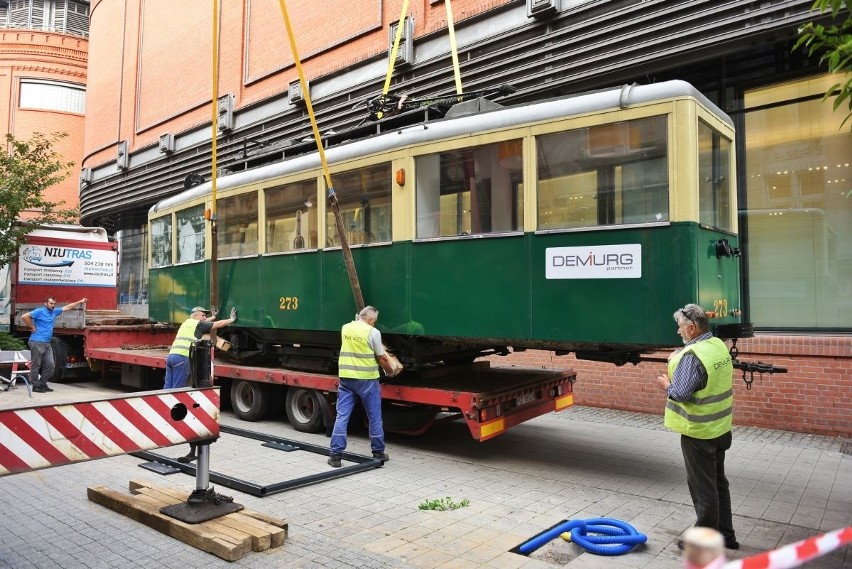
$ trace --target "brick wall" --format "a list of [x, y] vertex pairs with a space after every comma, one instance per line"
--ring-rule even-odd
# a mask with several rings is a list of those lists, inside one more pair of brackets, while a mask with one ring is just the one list
[[[852, 437], [852, 337], [838, 336], [786, 336], [762, 335], [755, 338], [738, 342], [739, 360], [760, 361], [788, 368], [787, 374], [756, 376], [749, 391], [742, 379], [742, 372], [735, 370], [734, 395], [734, 424], [817, 434]], [[575, 388], [575, 404], [661, 414], [665, 396], [654, 380], [657, 374], [665, 371], [663, 363], [645, 363], [620, 367], [609, 364], [579, 360], [572, 356], [556, 356], [546, 351], [528, 351], [491, 359], [497, 365], [527, 365], [546, 368], [572, 368], [578, 373]]]
[[[182, 2], [179, 10], [163, 10], [161, 2], [94, 0], [91, 5], [90, 33], [92, 74], [88, 94], [88, 115], [94, 118], [86, 128], [85, 166], [93, 167], [115, 160], [117, 142], [127, 139], [131, 152], [155, 143], [162, 133], [179, 133], [210, 122], [212, 31], [210, 3]], [[221, 3], [219, 41], [219, 95], [234, 94], [236, 110], [286, 92], [290, 82], [298, 79], [279, 3], [274, 0], [252, 0], [248, 2], [227, 2]], [[402, 0], [340, 0], [318, 11], [315, 0], [290, 0], [287, 7], [307, 81], [337, 72], [373, 57], [384, 57], [388, 50], [388, 27], [399, 19]], [[447, 28], [445, 3], [420, 0], [409, 3], [408, 13], [415, 19], [415, 39]], [[458, 22], [507, 4], [509, 0], [453, 0], [452, 5], [454, 21]], [[376, 78], [376, 90], [382, 89], [384, 75]]]

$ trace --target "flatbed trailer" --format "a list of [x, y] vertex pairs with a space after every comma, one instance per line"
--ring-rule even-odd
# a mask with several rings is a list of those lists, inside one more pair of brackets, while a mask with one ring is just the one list
[[[424, 432], [438, 421], [464, 419], [473, 438], [480, 441], [488, 440], [521, 423], [552, 411], [560, 411], [573, 405], [573, 386], [576, 376], [573, 371], [491, 366], [489, 361], [460, 366], [437, 367], [414, 373], [408, 372], [382, 382], [383, 416], [386, 430], [416, 434]], [[283, 394], [286, 414], [296, 430], [306, 432], [329, 431], [333, 425], [338, 379], [335, 375], [290, 370], [281, 368], [237, 364], [216, 357], [214, 364], [214, 378], [223, 388], [230, 383], [230, 398], [232, 409], [239, 418], [250, 421], [262, 419]], [[98, 362], [103, 369], [120, 363], [124, 373], [132, 375], [140, 388], [146, 373], [157, 371], [154, 376], [160, 378], [168, 351], [164, 348], [125, 349], [121, 345], [145, 344], [144, 329], [121, 335], [120, 326], [88, 330], [85, 353], [90, 363]], [[152, 340], [162, 338], [165, 345], [171, 342], [174, 330], [163, 333], [149, 328], [148, 344], [160, 343]]]

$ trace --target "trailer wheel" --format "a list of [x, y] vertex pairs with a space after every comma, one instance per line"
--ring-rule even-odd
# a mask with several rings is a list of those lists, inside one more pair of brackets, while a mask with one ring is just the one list
[[290, 387], [287, 391], [285, 405], [285, 410], [288, 420], [296, 431], [311, 433], [319, 432], [323, 427], [323, 406], [324, 402], [314, 390], [310, 389]]
[[55, 364], [53, 376], [49, 378], [45, 378], [45, 381], [52, 382], [60, 382], [62, 379], [63, 371], [65, 368], [68, 351], [68, 346], [61, 338], [53, 337], [50, 342]]
[[230, 398], [232, 408], [235, 414], [239, 419], [247, 421], [256, 421], [264, 418], [268, 413], [271, 402], [271, 397], [269, 386], [263, 383], [238, 380], [234, 380], [231, 387]]

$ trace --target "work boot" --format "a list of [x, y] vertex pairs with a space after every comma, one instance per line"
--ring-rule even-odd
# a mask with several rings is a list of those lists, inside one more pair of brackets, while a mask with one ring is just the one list
[[383, 462], [385, 462], [389, 461], [389, 456], [387, 453], [375, 451], [372, 453], [372, 457], [376, 460], [379, 460]]
[[330, 455], [328, 462], [329, 465], [335, 468], [338, 468], [342, 466], [341, 460], [341, 456], [339, 455]]

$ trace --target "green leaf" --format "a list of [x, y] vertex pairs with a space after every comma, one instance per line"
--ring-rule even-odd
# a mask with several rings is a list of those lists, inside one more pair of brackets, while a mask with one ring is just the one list
[[444, 511], [458, 509], [469, 505], [469, 500], [463, 499], [457, 503], [453, 501], [452, 497], [448, 496], [449, 497], [438, 499], [426, 500], [419, 505], [419, 510]]
[[57, 142], [68, 135], [64, 133], [54, 133], [50, 135], [35, 132], [29, 140], [18, 140], [11, 134], [6, 134], [7, 152], [0, 151], [0, 266], [7, 264], [14, 258], [27, 233], [35, 226], [43, 224], [76, 222], [79, 214], [76, 210], [63, 208], [65, 202], [52, 202], [43, 197], [46, 190], [67, 178], [70, 169], [74, 164], [65, 160], [54, 148]]

